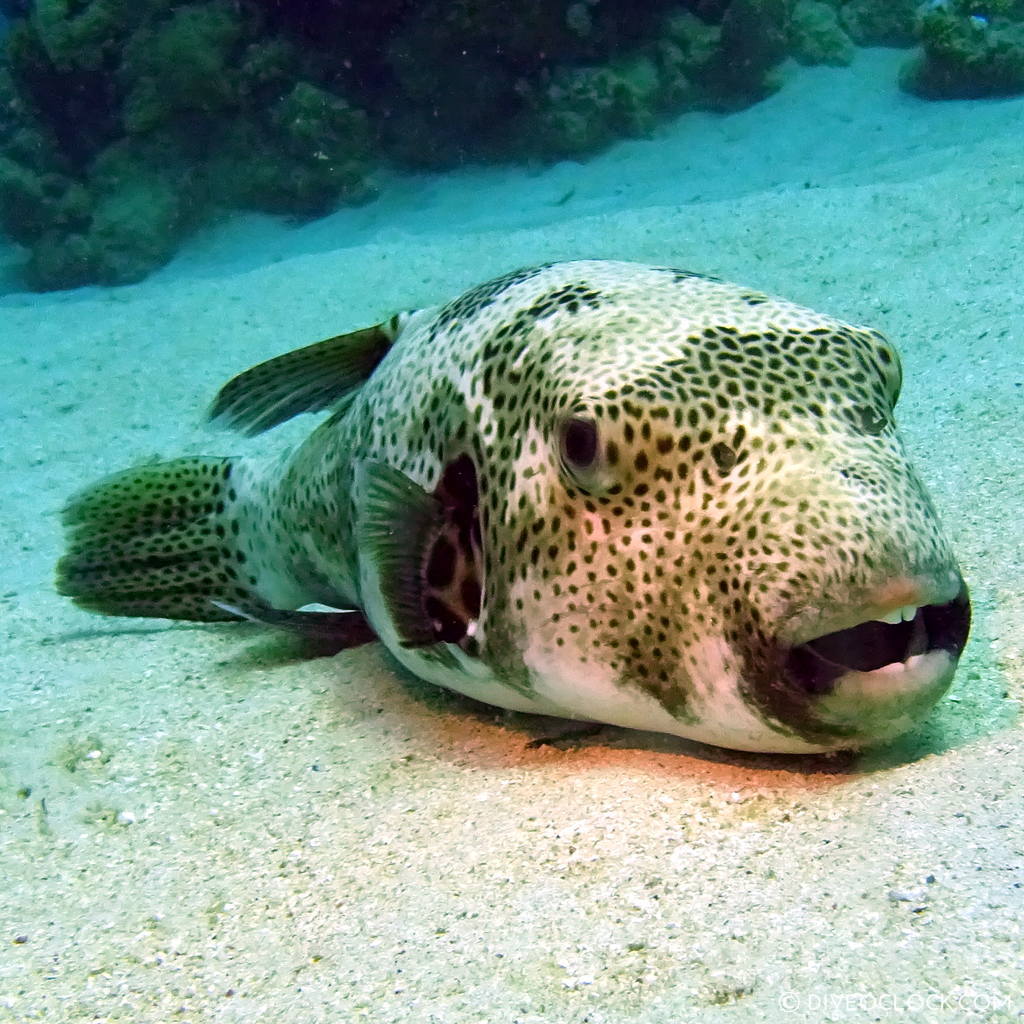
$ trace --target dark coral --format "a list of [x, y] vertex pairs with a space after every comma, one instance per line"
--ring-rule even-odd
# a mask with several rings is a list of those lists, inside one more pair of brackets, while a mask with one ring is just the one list
[[845, 0], [840, 9], [840, 17], [847, 32], [857, 44], [864, 46], [908, 47], [915, 44], [917, 11], [923, 0]]
[[519, 148], [518, 140], [509, 136], [522, 121], [523, 114], [537, 107], [537, 96], [553, 78], [576, 69], [592, 69], [622, 58], [654, 37], [671, 2], [656, 0], [638, 6], [626, 0], [568, 0], [521, 0], [511, 17], [508, 6], [495, 0], [428, 0], [400, 16], [379, 56], [380, 64], [364, 53], [360, 80], [377, 86], [372, 103], [380, 116], [386, 150], [405, 164], [441, 166], [498, 153], [514, 154]]
[[30, 17], [16, 21], [5, 42], [6, 63], [0, 78], [0, 227], [30, 252], [25, 274], [29, 286], [42, 289], [136, 281], [171, 257], [182, 236], [223, 206], [241, 206], [304, 216], [323, 214], [340, 202], [363, 201], [371, 192], [366, 178], [374, 157], [366, 114], [323, 85], [319, 71], [289, 41], [267, 34], [264, 14], [256, 8], [225, 0], [177, 4], [167, 0], [37, 0]]
[[778, 83], [770, 74], [788, 52], [788, 37], [792, 0], [732, 0], [722, 19], [720, 43], [712, 71], [714, 86], [725, 103], [729, 106], [748, 103], [751, 96], [760, 97], [773, 91]]
[[789, 51], [795, 59], [804, 64], [827, 64], [835, 66], [843, 66], [851, 63], [854, 55], [854, 44], [842, 25], [838, 9], [824, 0], [798, 0], [792, 10], [789, 27]]
[[648, 135], [667, 114], [696, 107], [733, 108], [749, 104], [778, 87], [780, 62], [789, 54], [808, 64], [849, 60], [848, 19], [882, 18], [877, 0], [570, 0], [369, 0], [37, 0], [8, 33], [0, 75], [0, 229], [29, 250], [26, 278], [36, 288], [133, 281], [168, 259], [181, 238], [221, 208], [249, 208], [307, 217], [371, 197], [370, 170], [381, 160], [417, 167], [450, 167], [469, 160], [542, 160], [584, 156], [621, 137]]
[[1024, 2], [1020, 0], [951, 0], [943, 3], [932, 3], [920, 17], [919, 31], [922, 48], [903, 68], [900, 83], [907, 91], [928, 99], [965, 99], [1024, 93]]
[[585, 155], [618, 138], [648, 135], [664, 114], [707, 103], [709, 94], [704, 86], [717, 51], [720, 29], [684, 11], [668, 16], [655, 39], [619, 57], [600, 64], [566, 64], [538, 76], [522, 93], [524, 105], [507, 128], [508, 149], [515, 154], [531, 154], [541, 157], [564, 157]]

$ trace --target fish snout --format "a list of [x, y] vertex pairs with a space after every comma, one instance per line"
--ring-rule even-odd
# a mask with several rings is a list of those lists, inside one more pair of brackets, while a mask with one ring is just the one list
[[826, 629], [789, 647], [784, 656], [782, 671], [785, 695], [779, 717], [803, 731], [810, 730], [849, 741], [850, 747], [886, 740], [915, 726], [948, 689], [969, 634], [971, 607], [967, 586], [958, 572], [951, 571], [941, 581], [909, 577], [895, 578], [869, 591], [855, 609]]

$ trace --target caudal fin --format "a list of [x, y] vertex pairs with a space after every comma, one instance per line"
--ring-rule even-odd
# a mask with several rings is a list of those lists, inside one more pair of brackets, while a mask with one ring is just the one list
[[234, 620], [237, 616], [220, 605], [241, 605], [256, 598], [254, 581], [247, 573], [245, 554], [235, 542], [239, 527], [231, 512], [236, 496], [232, 478], [237, 459], [194, 457], [147, 465], [121, 472], [96, 483], [74, 498], [62, 513], [68, 546], [57, 567], [57, 590], [83, 608], [104, 614], [212, 621]]

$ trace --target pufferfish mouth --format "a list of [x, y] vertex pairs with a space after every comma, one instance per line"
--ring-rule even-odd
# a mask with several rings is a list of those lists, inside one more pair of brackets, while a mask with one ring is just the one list
[[887, 667], [905, 665], [914, 657], [938, 651], [947, 652], [955, 663], [965, 646], [970, 626], [971, 608], [966, 586], [962, 586], [956, 597], [945, 603], [900, 608], [880, 619], [869, 619], [851, 627], [822, 635], [793, 647], [786, 658], [786, 672], [791, 682], [808, 695], [824, 695], [830, 693], [838, 680], [850, 673], [871, 673]]

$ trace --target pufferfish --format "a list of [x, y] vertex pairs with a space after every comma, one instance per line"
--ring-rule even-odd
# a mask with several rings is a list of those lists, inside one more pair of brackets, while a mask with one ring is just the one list
[[296, 450], [262, 459], [189, 457], [129, 469], [91, 486], [66, 507], [67, 552], [58, 565], [58, 589], [83, 607], [106, 614], [210, 621], [244, 618], [335, 637], [341, 647], [378, 639], [415, 676], [498, 707], [667, 733], [729, 748], [773, 753], [855, 748], [888, 740], [918, 724], [947, 689], [968, 636], [969, 595], [928, 494], [909, 461], [892, 417], [902, 381], [898, 355], [881, 334], [713, 277], [671, 268], [595, 260], [552, 263], [507, 273], [442, 306], [419, 310], [270, 359], [226, 383], [212, 405], [211, 419], [253, 436], [304, 412], [331, 411]]

